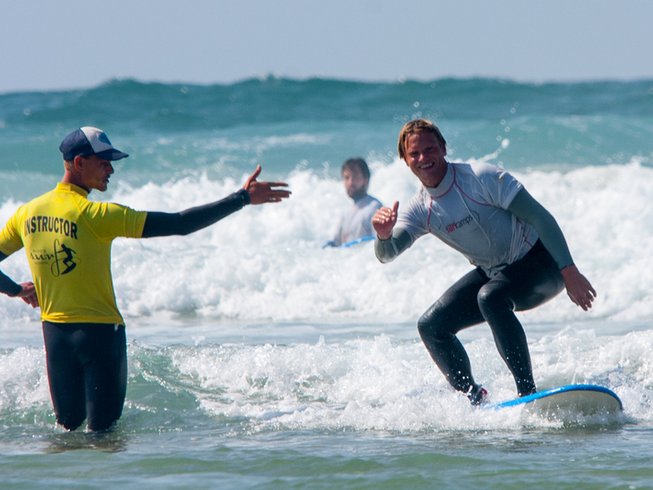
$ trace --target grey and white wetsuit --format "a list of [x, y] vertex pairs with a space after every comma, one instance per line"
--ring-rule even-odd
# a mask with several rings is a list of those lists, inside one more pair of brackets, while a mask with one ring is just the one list
[[380, 262], [388, 262], [407, 249], [422, 235], [432, 234], [463, 254], [476, 268], [454, 284], [427, 311], [418, 322], [420, 334], [431, 356], [453, 386], [462, 392], [477, 391], [467, 355], [455, 334], [462, 329], [486, 321], [490, 325], [499, 351], [515, 378], [518, 392], [521, 396], [534, 392], [535, 388], [525, 332], [513, 312], [536, 307], [557, 295], [563, 288], [561, 269], [573, 263], [563, 235], [555, 220], [526, 190], [511, 174], [496, 166], [480, 163], [448, 163], [447, 171], [441, 183], [435, 188], [422, 187], [400, 214], [391, 239], [375, 241], [375, 253]]

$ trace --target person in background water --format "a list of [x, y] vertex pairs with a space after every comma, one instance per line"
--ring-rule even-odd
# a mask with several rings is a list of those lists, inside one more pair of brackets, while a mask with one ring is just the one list
[[21, 206], [0, 231], [0, 261], [24, 247], [34, 281], [18, 284], [0, 271], [0, 292], [22, 299], [33, 307], [40, 306], [50, 391], [57, 422], [67, 430], [75, 430], [87, 419], [88, 430], [99, 431], [111, 428], [121, 415], [126, 394], [127, 370], [125, 323], [116, 305], [110, 267], [111, 242], [117, 237], [143, 238], [188, 234], [208, 226], [250, 204], [276, 203], [290, 197], [284, 182], [259, 182], [260, 165], [247, 180], [242, 189], [221, 200], [175, 213], [137, 211], [115, 203], [89, 201], [87, 197], [92, 190], [105, 191], [114, 171], [112, 162], [129, 156], [114, 147], [103, 130], [92, 127], [82, 127], [65, 136], [60, 146], [64, 161], [64, 175], [56, 188]]
[[374, 233], [371, 221], [374, 214], [382, 205], [381, 201], [367, 194], [369, 185], [370, 173], [367, 163], [361, 158], [350, 158], [345, 161], [341, 168], [341, 175], [346, 192], [353, 201], [353, 205], [342, 214], [334, 239], [326, 243], [325, 247], [336, 247], [358, 240], [374, 239]]
[[389, 262], [407, 249], [420, 237], [426, 234], [434, 235], [464, 255], [475, 267], [450, 287], [418, 320], [419, 333], [430, 355], [454, 389], [467, 394], [472, 404], [481, 404], [487, 396], [487, 391], [473, 379], [469, 357], [456, 335], [462, 329], [484, 322], [489, 323], [499, 352], [515, 379], [518, 395], [525, 396], [536, 391], [525, 332], [514, 312], [535, 308], [557, 295], [564, 287], [572, 301], [584, 310], [591, 308], [597, 292], [574, 264], [563, 234], [552, 215], [528, 193], [524, 186], [505, 170], [486, 163], [451, 163], [446, 160], [446, 142], [439, 129], [430, 121], [419, 119], [406, 123], [400, 132], [398, 142], [399, 155], [423, 185], [402, 212], [398, 212], [399, 203], [379, 209], [372, 220], [377, 236], [374, 253], [382, 263]]

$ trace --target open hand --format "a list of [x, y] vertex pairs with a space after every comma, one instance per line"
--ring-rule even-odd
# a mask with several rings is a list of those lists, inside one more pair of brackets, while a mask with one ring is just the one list
[[570, 300], [586, 311], [592, 307], [592, 303], [596, 297], [597, 293], [587, 279], [578, 270], [575, 265], [570, 265], [562, 270], [563, 280]]
[[279, 202], [289, 197], [291, 193], [288, 189], [278, 189], [278, 187], [286, 187], [289, 185], [284, 182], [260, 182], [256, 180], [262, 170], [260, 165], [257, 165], [256, 169], [248, 178], [243, 186], [250, 196], [250, 202], [255, 205], [258, 204]]
[[379, 239], [386, 240], [392, 236], [392, 232], [397, 220], [399, 203], [396, 200], [392, 208], [386, 207], [382, 207], [378, 209], [372, 219], [372, 224], [376, 232]]

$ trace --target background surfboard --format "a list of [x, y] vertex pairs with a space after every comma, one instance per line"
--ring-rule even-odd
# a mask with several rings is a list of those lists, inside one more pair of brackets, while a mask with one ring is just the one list
[[341, 248], [347, 248], [363, 243], [374, 240], [375, 236], [371, 235], [367, 235], [357, 239], [346, 242], [340, 245]]

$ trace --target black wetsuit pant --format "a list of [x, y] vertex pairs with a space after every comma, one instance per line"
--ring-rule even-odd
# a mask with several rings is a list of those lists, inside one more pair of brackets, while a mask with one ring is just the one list
[[63, 324], [43, 322], [43, 328], [50, 390], [57, 422], [68, 430], [75, 430], [87, 419], [88, 430], [97, 431], [109, 429], [121, 416], [126, 393], [127, 375], [127, 360], [125, 327], [121, 325], [84, 323], [69, 323]]
[[449, 382], [455, 389], [466, 393], [478, 387], [473, 378], [469, 359], [465, 350], [456, 335], [460, 330], [486, 321], [491, 328], [498, 351], [514, 376], [519, 397], [536, 392], [526, 335], [514, 312], [531, 309], [542, 304], [557, 295], [564, 287], [561, 274], [554, 260], [539, 240], [524, 257], [503, 269], [499, 274], [490, 279], [479, 267], [465, 275], [444, 293], [424, 314], [418, 322], [419, 333], [430, 355]]

